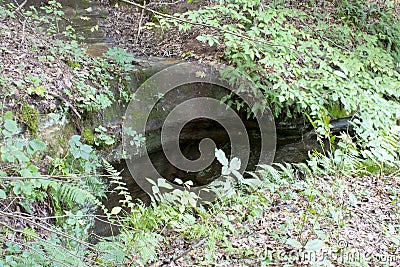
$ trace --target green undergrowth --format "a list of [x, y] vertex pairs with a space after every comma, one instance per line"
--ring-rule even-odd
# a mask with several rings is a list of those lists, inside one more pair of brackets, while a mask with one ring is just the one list
[[[64, 71], [65, 69], [72, 74], [72, 80], [59, 90], [53, 83], [54, 78], [43, 74], [28, 73], [22, 82], [7, 75], [0, 75], [2, 97], [6, 98], [12, 98], [16, 91], [24, 92], [34, 98], [39, 97], [44, 99], [53, 97], [64, 99], [62, 104], [68, 109], [73, 105], [82, 113], [90, 111], [99, 111], [109, 107], [116, 101], [130, 101], [131, 95], [127, 89], [130, 81], [129, 71], [133, 69], [133, 55], [119, 48], [112, 48], [102, 57], [95, 58], [88, 55], [85, 48], [81, 45], [84, 38], [78, 35], [73, 27], [65, 23], [64, 13], [61, 4], [53, 0], [38, 8], [31, 6], [25, 6], [20, 10], [13, 4], [6, 4], [0, 1], [0, 14], [3, 19], [16, 18], [24, 20], [29, 32], [26, 42], [27, 47], [47, 69], [54, 65], [58, 66]], [[36, 30], [49, 36], [44, 40], [35, 38]]]
[[[371, 264], [384, 263], [380, 255], [395, 255], [400, 239], [400, 229], [393, 223], [399, 220], [398, 213], [399, 196], [397, 191], [393, 189], [390, 178], [384, 182], [381, 191], [368, 187], [368, 179], [363, 186], [353, 187], [351, 179], [347, 180], [338, 170], [346, 171], [343, 165], [332, 163], [336, 168], [323, 169], [328, 158], [312, 157], [307, 163], [293, 164], [277, 164], [273, 166], [260, 166], [259, 170], [251, 174], [251, 179], [238, 178], [234, 172], [225, 172], [228, 183], [223, 185], [224, 191], [214, 203], [199, 204], [195, 195], [190, 195], [187, 191], [174, 190], [170, 193], [160, 194], [160, 189], [169, 186], [161, 178], [152, 189], [156, 197], [149, 206], [131, 203], [129, 198], [122, 201], [129, 207], [127, 213], [117, 208], [113, 222], [121, 224], [122, 228], [120, 235], [102, 240], [96, 245], [110, 252], [119, 251], [112, 257], [100, 257], [101, 261], [114, 265], [127, 264], [134, 261], [136, 265], [160, 264], [203, 265], [208, 266], [217, 264], [226, 265], [266, 266], [272, 264], [284, 265], [299, 264], [310, 264], [310, 266], [330, 266], [340, 264], [347, 266], [367, 266]], [[361, 220], [356, 210], [366, 197], [376, 197], [382, 194], [391, 201], [386, 207], [395, 214], [390, 221], [383, 220], [378, 216], [370, 216], [365, 223], [378, 226], [374, 233], [379, 234], [382, 238], [379, 242], [388, 248], [384, 252], [375, 247], [372, 252], [366, 253], [358, 242], [350, 242], [351, 237], [345, 233]], [[234, 159], [226, 166], [240, 166], [240, 160]], [[218, 151], [215, 157], [224, 164]]]
[[[16, 120], [11, 112], [7, 112], [0, 121], [1, 139], [0, 200], [0, 226], [2, 250], [0, 262], [2, 266], [61, 266], [74, 263], [77, 257], [84, 257], [84, 250], [87, 246], [89, 231], [93, 223], [93, 217], [87, 215], [94, 213], [97, 206], [101, 205], [100, 198], [104, 197], [105, 188], [103, 182], [97, 175], [97, 170], [100, 165], [95, 152], [92, 147], [81, 143], [80, 136], [74, 135], [63, 148], [63, 153], [51, 157], [45, 156], [47, 152], [46, 144], [37, 139], [26, 140], [19, 135], [20, 131]], [[50, 161], [49, 171], [39, 169], [40, 163], [44, 160]], [[44, 213], [49, 216], [39, 216]]]

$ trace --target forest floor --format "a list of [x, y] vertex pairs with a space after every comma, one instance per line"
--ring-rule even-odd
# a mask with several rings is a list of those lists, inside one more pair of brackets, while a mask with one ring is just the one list
[[[212, 34], [218, 34], [216, 30], [211, 30], [204, 27], [199, 27], [194, 30], [190, 30], [183, 32], [176, 30], [176, 26], [169, 29], [157, 29], [152, 27], [148, 27], [146, 23], [158, 23], [157, 19], [151, 12], [142, 10], [132, 5], [122, 2], [118, 5], [105, 5], [108, 11], [108, 16], [99, 23], [101, 28], [106, 34], [106, 36], [110, 38], [119, 46], [138, 56], [143, 57], [158, 56], [156, 57], [183, 59], [194, 61], [209, 61], [218, 60], [223, 54], [223, 45], [218, 45], [210, 46], [201, 42], [196, 40], [196, 37], [203, 33]], [[191, 2], [180, 0], [171, 5], [166, 4], [161, 1], [157, 2], [149, 3], [146, 7], [153, 10], [161, 10], [168, 14], [173, 14], [198, 9], [205, 6], [209, 6], [212, 4], [205, 0]]]
[[[233, 263], [238, 266], [259, 266], [263, 264], [301, 266], [398, 266], [400, 259], [399, 244], [400, 240], [395, 228], [400, 222], [399, 198], [400, 178], [398, 173], [393, 176], [381, 177], [327, 177], [315, 179], [315, 200], [304, 194], [306, 188], [301, 180], [277, 187], [274, 192], [265, 192], [263, 196], [256, 194], [242, 198], [247, 200], [238, 202], [223, 208], [212, 218], [197, 221], [198, 226], [193, 229], [215, 225], [215, 232], [200, 240], [188, 240], [182, 237], [181, 229], [173, 229], [164, 233], [165, 245], [158, 254], [160, 260], [154, 266], [205, 266], [209, 262], [210, 250], [214, 262], [218, 262], [222, 266], [228, 266]], [[220, 241], [211, 246], [203, 241], [214, 238], [212, 234], [225, 236], [226, 241]], [[308, 249], [312, 252], [305, 252], [304, 248]]]

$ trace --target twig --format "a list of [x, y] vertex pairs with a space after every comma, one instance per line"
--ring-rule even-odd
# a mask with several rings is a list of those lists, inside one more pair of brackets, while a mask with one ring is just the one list
[[83, 214], [81, 215], [69, 214], [54, 216], [46, 216], [44, 217], [34, 216], [30, 214], [21, 212], [8, 212], [0, 211], [0, 216], [13, 217], [16, 215], [23, 216], [24, 218], [28, 218], [32, 220], [34, 219], [36, 220], [45, 221], [50, 219], [71, 218], [92, 218], [96, 219], [101, 222], [102, 222], [118, 227], [123, 227], [126, 229], [131, 230], [135, 230], [135, 228], [125, 225], [120, 224], [106, 220], [107, 218], [112, 219], [118, 219], [118, 216], [110, 216], [94, 214]]
[[27, 2], [27, 0], [24, 1], [24, 2], [17, 7], [14, 11], [15, 12], [17, 12], [23, 8]]
[[[143, 16], [144, 18], [144, 13], [145, 9], [142, 9], [142, 10], [139, 22], [137, 34], [136, 38], [135, 43], [138, 44], [139, 38], [141, 31]], [[146, 6], [146, 0], [144, 0], [143, 5], [145, 8]]]
[[4, 211], [8, 210], [18, 198], [19, 201], [20, 197], [14, 197], [10, 202], [3, 210]]
[[26, 18], [23, 23], [22, 36], [21, 41], [21, 45], [25, 43], [25, 34], [26, 22]]
[[149, 3], [148, 6], [156, 6], [154, 7], [165, 5], [175, 5], [181, 2], [183, 2], [183, 0], [178, 0], [174, 2], [162, 3]]
[[172, 263], [173, 263], [179, 259], [185, 256], [191, 251], [201, 246], [208, 240], [209, 236], [206, 236], [206, 237], [202, 239], [195, 244], [190, 246], [189, 248], [179, 255], [177, 256], [167, 263], [164, 265], [168, 265]]
[[1, 177], [0, 180], [20, 180], [39, 179], [45, 179], [49, 180], [56, 179], [75, 179], [89, 177], [104, 177], [109, 178], [113, 175], [103, 174], [81, 175], [77, 175], [73, 174], [71, 175], [46, 175], [31, 177], [10, 176]]
[[[43, 230], [45, 230], [49, 232], [66, 238], [70, 240], [72, 240], [80, 244], [97, 253], [103, 252], [104, 253], [112, 255], [112, 253], [108, 251], [101, 251], [91, 244], [73, 236], [63, 232], [56, 229], [51, 229], [52, 225], [48, 224], [44, 222], [40, 223], [38, 223], [28, 217], [22, 216], [17, 214], [13, 214], [12, 217], [14, 218], [18, 218], [38, 227]], [[3, 214], [7, 215], [7, 213], [4, 213], [0, 211], [0, 214]], [[0, 224], [2, 224], [1, 221]]]
[[68, 107], [70, 107], [75, 114], [76, 114], [79, 119], [81, 119], [81, 116], [80, 115], [73, 105], [67, 100], [63, 97], [53, 92], [49, 91], [47, 91], [48, 94], [53, 96], [54, 97], [58, 98], [60, 100], [65, 103]]

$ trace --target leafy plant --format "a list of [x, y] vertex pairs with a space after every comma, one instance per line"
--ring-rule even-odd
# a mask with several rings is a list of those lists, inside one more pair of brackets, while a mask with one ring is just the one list
[[352, 26], [376, 35], [378, 37], [380, 44], [386, 51], [390, 52], [398, 66], [400, 58], [400, 24], [398, 21], [395, 7], [390, 3], [384, 3], [383, 5], [375, 1], [355, 0], [353, 1], [343, 0], [338, 2], [337, 16]]
[[115, 143], [115, 139], [107, 134], [107, 129], [104, 127], [100, 125], [99, 127], [95, 128], [95, 131], [96, 135], [94, 139], [94, 143], [98, 146], [105, 145], [109, 146]]
[[[56, 266], [70, 262], [75, 264], [78, 256], [80, 263], [83, 267], [86, 248], [85, 241], [88, 237], [89, 231], [94, 219], [87, 219], [83, 212], [92, 210], [97, 205], [102, 205], [98, 199], [104, 192], [99, 185], [99, 181], [89, 176], [96, 166], [88, 166], [93, 158], [92, 149], [80, 143], [79, 136], [74, 138], [69, 142], [72, 156], [80, 168], [73, 170], [75, 174], [87, 172], [88, 177], [83, 177], [78, 180], [74, 179], [62, 180], [53, 179], [41, 173], [37, 165], [41, 160], [40, 154], [45, 151], [46, 146], [42, 141], [35, 139], [27, 140], [20, 137], [20, 129], [11, 112], [7, 112], [1, 120], [0, 126], [2, 138], [0, 156], [2, 167], [7, 166], [0, 171], [1, 180], [0, 187], [0, 198], [6, 201], [18, 198], [17, 204], [9, 204], [7, 209], [16, 209], [16, 205], [23, 210], [7, 215], [6, 209], [2, 213], [0, 223], [0, 231], [3, 235], [7, 229], [12, 230], [11, 234], [1, 242], [4, 247], [8, 247], [1, 253], [5, 256], [5, 260], [0, 260], [0, 264], [15, 266], [27, 265], [32, 266], [47, 266], [51, 264], [50, 259], [59, 259], [52, 265]], [[35, 206], [45, 202], [52, 206], [56, 221], [54, 225], [50, 225], [37, 220]], [[30, 225], [35, 228], [14, 228], [14, 224], [8, 225], [4, 223], [4, 219], [11, 220], [18, 219], [21, 223]], [[44, 239], [37, 233], [37, 229], [51, 233]], [[10, 243], [8, 240], [14, 240], [18, 238], [18, 242], [14, 241]]]
[[[377, 32], [366, 34], [361, 31], [353, 31], [339, 22], [320, 32], [312, 29], [327, 27], [322, 23], [316, 25], [309, 15], [298, 9], [291, 9], [278, 5], [265, 6], [259, 1], [229, 1], [176, 15], [179, 21], [172, 18], [160, 18], [160, 25], [166, 28], [176, 26], [178, 30], [194, 29], [196, 23], [206, 24], [219, 29], [216, 35], [199, 35], [198, 40], [213, 44], [218, 42], [224, 46], [224, 60], [251, 79], [266, 97], [258, 97], [258, 107], [264, 107], [269, 104], [275, 116], [282, 120], [292, 120], [298, 118], [308, 118], [314, 127], [320, 139], [335, 140], [330, 131], [332, 116], [337, 116], [337, 112], [331, 113], [336, 105], [350, 117], [357, 136], [354, 141], [355, 147], [363, 153], [351, 155], [360, 160], [363, 166], [372, 163], [380, 170], [391, 168], [398, 163], [398, 156], [394, 156], [398, 149], [398, 138], [390, 145], [384, 145], [379, 141], [374, 141], [394, 131], [400, 108], [399, 99], [400, 75], [396, 67], [396, 61], [380, 44], [380, 38]], [[354, 40], [351, 47], [345, 47], [332, 41], [324, 32], [336, 32], [338, 37], [347, 31]], [[341, 150], [331, 141], [332, 146], [324, 148], [326, 151]], [[182, 23], [182, 19], [193, 23]]]
[[132, 63], [133, 63], [135, 59], [133, 54], [129, 53], [122, 49], [117, 47], [112, 47], [114, 48], [109, 48], [107, 52], [103, 55], [110, 58], [115, 61], [115, 63], [119, 66], [121, 70], [125, 72], [132, 71], [133, 67]]
[[39, 77], [34, 76], [30, 75], [28, 75], [25, 77], [25, 81], [31, 83], [32, 83], [33, 86], [27, 88], [28, 95], [29, 94], [36, 94], [41, 97], [43, 97], [47, 92], [46, 88], [42, 85], [43, 81], [44, 80]]
[[[1, 156], [1, 160], [7, 163], [11, 163], [13, 167], [10, 168], [9, 172], [13, 173], [17, 173], [25, 177], [35, 177], [39, 175], [38, 170], [36, 166], [32, 164], [32, 160], [37, 152], [43, 151], [46, 147], [44, 143], [36, 139], [31, 140], [27, 143], [20, 138], [15, 138], [19, 131], [16, 121], [12, 119], [12, 112], [7, 112], [4, 116], [4, 118], [1, 125], [3, 138], [3, 144], [0, 150]], [[2, 176], [6, 175], [7, 172], [1, 171]]]
[[60, 3], [54, 0], [50, 0], [47, 4], [39, 8], [45, 12], [45, 15], [39, 14], [38, 10], [33, 6], [29, 6], [29, 9], [23, 14], [28, 17], [32, 17], [39, 28], [42, 30], [46, 29], [47, 34], [52, 34], [60, 32], [59, 23], [62, 19], [64, 12], [61, 10], [62, 6]]

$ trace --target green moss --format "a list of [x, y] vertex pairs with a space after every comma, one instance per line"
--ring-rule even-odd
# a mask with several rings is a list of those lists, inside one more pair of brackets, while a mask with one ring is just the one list
[[36, 138], [37, 136], [38, 131], [39, 127], [39, 112], [36, 108], [24, 103], [18, 115], [19, 119], [25, 124], [30, 133], [33, 138]]
[[68, 59], [67, 64], [68, 66], [72, 68], [81, 68], [81, 65], [79, 63], [69, 60]]
[[137, 87], [139, 87], [148, 79], [154, 74], [150, 71], [145, 69], [140, 69], [136, 71], [135, 70], [134, 74], [136, 78], [137, 82]]
[[95, 135], [93, 131], [89, 128], [88, 127], [84, 127], [82, 134], [82, 137], [85, 143], [92, 146], [93, 144], [94, 146], [95, 136]]
[[347, 117], [350, 114], [347, 111], [342, 108], [339, 104], [336, 103], [329, 107], [328, 110], [329, 115], [333, 117], [338, 119]]

